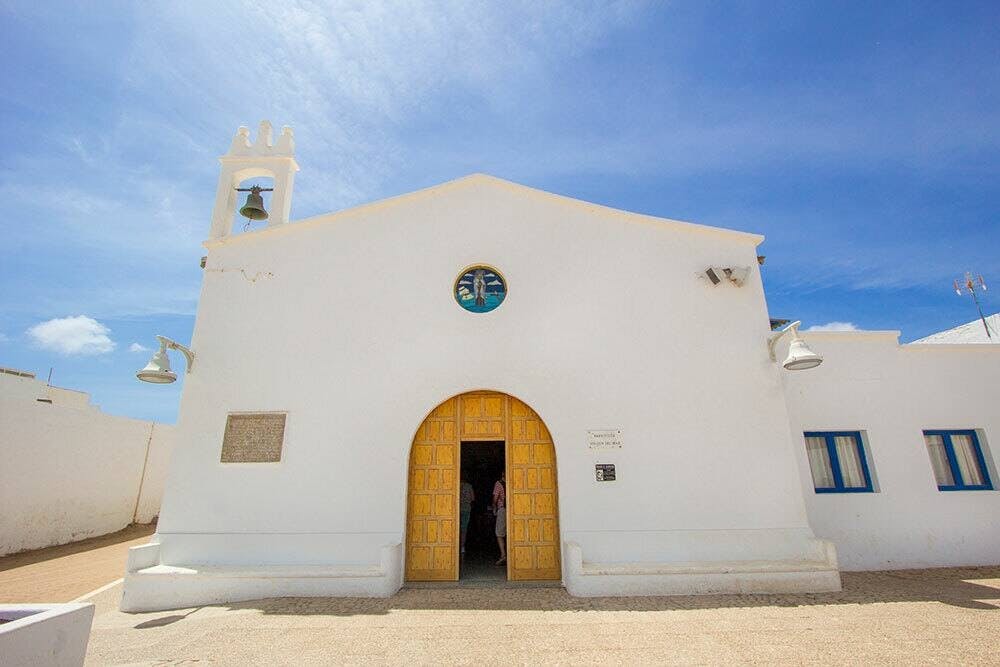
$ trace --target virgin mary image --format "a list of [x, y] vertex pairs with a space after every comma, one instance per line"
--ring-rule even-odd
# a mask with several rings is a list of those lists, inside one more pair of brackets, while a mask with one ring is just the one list
[[475, 271], [473, 282], [473, 290], [475, 298], [475, 302], [477, 306], [484, 306], [486, 298], [486, 289], [485, 272], [481, 268]]

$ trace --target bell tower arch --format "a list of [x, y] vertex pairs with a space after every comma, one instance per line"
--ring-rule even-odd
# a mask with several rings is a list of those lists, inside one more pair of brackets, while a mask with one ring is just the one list
[[280, 137], [274, 142], [271, 122], [264, 120], [260, 123], [256, 141], [250, 143], [250, 129], [244, 126], [239, 127], [228, 152], [219, 158], [222, 165], [213, 213], [209, 239], [224, 238], [232, 233], [233, 219], [238, 202], [237, 188], [242, 181], [252, 178], [267, 177], [273, 179], [273, 192], [271, 196], [271, 208], [267, 223], [268, 227], [287, 223], [289, 218], [294, 177], [299, 168], [294, 158], [294, 138], [292, 128], [284, 125]]

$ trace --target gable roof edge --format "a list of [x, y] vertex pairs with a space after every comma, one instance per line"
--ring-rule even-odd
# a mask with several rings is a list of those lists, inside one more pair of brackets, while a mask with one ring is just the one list
[[410, 192], [362, 204], [338, 211], [321, 214], [289, 222], [281, 225], [205, 241], [202, 245], [207, 248], [227, 245], [238, 240], [258, 239], [275, 234], [286, 233], [293, 229], [304, 229], [357, 216], [379, 208], [397, 205], [402, 202], [477, 183], [486, 183], [522, 193], [608, 216], [627, 219], [628, 221], [671, 226], [684, 231], [724, 236], [757, 246], [765, 240], [763, 235], [632, 212], [549, 192], [482, 173], [474, 173], [456, 179]]

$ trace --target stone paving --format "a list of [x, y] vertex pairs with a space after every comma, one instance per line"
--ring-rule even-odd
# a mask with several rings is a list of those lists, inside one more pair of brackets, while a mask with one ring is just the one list
[[639, 664], [660, 663], [683, 664], [1000, 664], [1000, 567], [844, 573], [844, 591], [832, 594], [765, 596], [696, 596], [641, 598], [574, 599], [558, 588], [405, 589], [390, 599], [287, 598], [142, 614], [125, 614], [116, 610], [120, 586], [94, 597], [98, 609], [88, 653], [88, 665], [212, 665], [425, 664]]

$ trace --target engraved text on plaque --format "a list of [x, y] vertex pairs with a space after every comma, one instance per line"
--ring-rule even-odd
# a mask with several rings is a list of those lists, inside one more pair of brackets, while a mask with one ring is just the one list
[[248, 413], [246, 414], [230, 414], [227, 419], [221, 457], [221, 462], [280, 462], [285, 427], [286, 413]]

